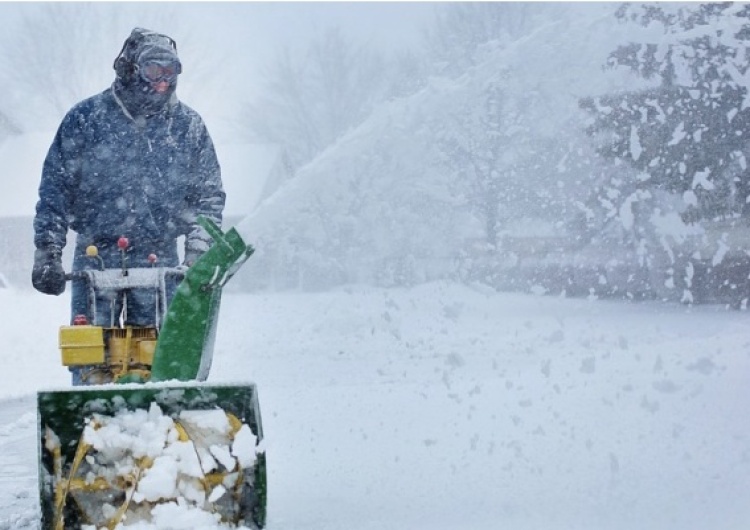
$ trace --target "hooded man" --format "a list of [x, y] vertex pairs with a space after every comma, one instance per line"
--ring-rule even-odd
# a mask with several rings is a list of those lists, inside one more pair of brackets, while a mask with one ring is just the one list
[[[32, 285], [43, 294], [60, 295], [65, 289], [65, 273], [60, 260], [69, 228], [77, 233], [72, 271], [101, 267], [116, 268], [121, 266], [123, 256], [116, 243], [123, 235], [130, 243], [124, 254], [130, 267], [150, 267], [149, 254], [156, 254], [160, 266], [173, 267], [179, 264], [177, 238], [185, 235], [184, 264], [189, 265], [209, 248], [210, 237], [195, 221], [200, 214], [220, 225], [225, 201], [219, 166], [212, 141], [201, 117], [192, 109], [178, 100], [175, 91], [182, 68], [175, 41], [168, 36], [136, 27], [125, 42], [113, 65], [117, 77], [110, 88], [75, 105], [63, 119], [44, 162], [34, 225], [35, 260], [32, 273]], [[126, 324], [144, 325], [153, 319], [153, 299], [135, 293], [128, 300]], [[88, 313], [87, 288], [79, 279], [72, 284], [72, 316]], [[85, 256], [88, 245], [95, 245], [103, 261]]]

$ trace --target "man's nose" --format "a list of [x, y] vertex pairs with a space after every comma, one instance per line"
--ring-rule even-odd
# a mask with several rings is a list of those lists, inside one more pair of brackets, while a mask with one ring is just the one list
[[170, 85], [167, 81], [163, 80], [160, 80], [153, 85], [153, 87], [156, 91], [161, 93], [165, 92], [169, 89]]

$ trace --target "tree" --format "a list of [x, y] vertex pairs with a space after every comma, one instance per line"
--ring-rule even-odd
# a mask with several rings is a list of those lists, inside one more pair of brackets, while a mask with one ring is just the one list
[[[1, 57], [3, 77], [8, 86], [12, 86], [19, 99], [32, 100], [27, 108], [34, 111], [32, 117], [24, 116], [23, 123], [28, 125], [29, 119], [56, 122], [72, 104], [90, 94], [91, 86], [100, 81], [113, 59], [111, 48], [105, 60], [101, 43], [109, 40], [106, 36], [114, 33], [115, 20], [111, 17], [101, 17], [102, 9], [93, 5], [52, 4], [25, 11], [16, 33], [7, 36]], [[98, 24], [86, 23], [96, 17]], [[88, 31], [80, 31], [83, 25]]]
[[[171, 7], [112, 3], [45, 3], [41, 4], [18, 4], [21, 11], [20, 21], [10, 33], [3, 35], [0, 50], [0, 86], [5, 87], [2, 110], [26, 129], [53, 129], [72, 105], [109, 86], [114, 79], [113, 62], [123, 43], [133, 27], [140, 26], [170, 34], [177, 40], [181, 58], [191, 78], [201, 77], [201, 89], [208, 93], [215, 92], [205, 87], [217, 82], [215, 75], [201, 75], [201, 71], [208, 72], [208, 61], [203, 50], [206, 43], [187, 39], [183, 42], [182, 35], [193, 34], [191, 27], [182, 24], [176, 29], [174, 12]], [[217, 69], [218, 59], [212, 58], [210, 62], [213, 69]]]
[[598, 151], [613, 167], [594, 193], [600, 202], [619, 201], [619, 211], [629, 210], [636, 220], [630, 225], [643, 247], [642, 254], [649, 266], [652, 286], [660, 296], [693, 302], [697, 291], [703, 298], [712, 299], [728, 285], [740, 293], [739, 283], [746, 282], [748, 262], [743, 246], [730, 242], [730, 231], [743, 227], [750, 213], [750, 174], [746, 165], [750, 138], [750, 58], [747, 53], [750, 35], [750, 6], [743, 4], [623, 4], [616, 14], [621, 21], [645, 32], [612, 52], [607, 65], [628, 70], [651, 85], [646, 89], [581, 100], [580, 105], [594, 117], [588, 132], [598, 139]]
[[295, 171], [331, 145], [349, 129], [361, 122], [384, 96], [386, 85], [383, 75], [383, 60], [380, 55], [356, 45], [345, 37], [339, 27], [328, 30], [311, 42], [303, 57], [297, 57], [287, 48], [281, 49], [264, 75], [264, 87], [260, 96], [245, 109], [244, 120], [249, 134], [255, 141], [282, 145], [288, 156], [291, 171]]
[[436, 20], [431, 30], [427, 31], [425, 36], [429, 58], [434, 73], [453, 77], [464, 74], [468, 68], [476, 64], [477, 52], [481, 46], [493, 40], [508, 43], [528, 34], [537, 27], [540, 18], [554, 14], [558, 7], [553, 4], [540, 4], [517, 2], [460, 2], [442, 4], [436, 11]]
[[479, 102], [472, 102], [468, 108], [463, 108], [452, 116], [453, 127], [441, 132], [438, 143], [444, 164], [456, 177], [456, 183], [465, 190], [462, 194], [470, 211], [480, 219], [484, 228], [485, 242], [489, 249], [496, 249], [498, 242], [498, 233], [512, 215], [507, 207], [514, 201], [512, 195], [519, 190], [512, 185], [515, 169], [506, 154], [508, 147], [508, 134], [514, 132], [505, 113], [505, 98], [501, 87], [495, 83], [487, 88]]
[[384, 99], [389, 99], [403, 97], [407, 97], [416, 93], [427, 85], [428, 74], [429, 69], [426, 58], [421, 54], [416, 53], [410, 50], [398, 51], [393, 58], [385, 64], [386, 68], [385, 76], [387, 84], [387, 88], [384, 95]]
[[635, 7], [626, 4], [617, 13], [621, 20], [644, 26], [660, 26], [662, 37], [648, 42], [636, 42], [621, 46], [610, 55], [609, 66], [627, 68], [643, 78], [653, 80], [656, 86], [651, 89], [582, 100], [581, 105], [595, 116], [589, 132], [595, 135], [607, 130], [612, 139], [600, 148], [600, 153], [607, 158], [625, 162], [643, 174], [641, 187], [681, 194], [686, 202], [683, 218], [688, 221], [750, 215], [750, 174], [747, 170], [746, 157], [750, 135], [750, 99], [747, 76], [750, 60], [745, 51], [750, 35], [750, 6], [735, 6], [731, 4], [708, 4], [672, 9], [668, 6], [647, 4]]

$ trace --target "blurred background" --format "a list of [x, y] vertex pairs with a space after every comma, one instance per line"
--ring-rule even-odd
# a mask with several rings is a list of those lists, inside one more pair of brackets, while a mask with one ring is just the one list
[[0, 3], [0, 177], [5, 186], [0, 201], [0, 271], [11, 285], [27, 289], [31, 254], [31, 223], [42, 161], [59, 122], [73, 104], [108, 87], [113, 79], [112, 62], [133, 26], [141, 26], [168, 34], [176, 39], [184, 68], [177, 95], [203, 116], [216, 144], [228, 196], [225, 226], [240, 224], [259, 251], [233, 288], [319, 290], [355, 283], [402, 287], [442, 279], [542, 294], [719, 304], [745, 309], [750, 291], [750, 239], [748, 233], [750, 178], [747, 168], [750, 7], [743, 4], [660, 3], [372, 2], [64, 3]]

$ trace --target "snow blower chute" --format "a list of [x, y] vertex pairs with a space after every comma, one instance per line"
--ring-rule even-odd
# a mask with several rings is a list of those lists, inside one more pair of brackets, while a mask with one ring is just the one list
[[[60, 346], [63, 364], [82, 368], [91, 385], [67, 390], [38, 392], [39, 483], [42, 530], [124, 528], [138, 522], [157, 524], [176, 510], [195, 518], [196, 527], [205, 526], [264, 528], [266, 505], [266, 462], [260, 444], [263, 434], [255, 384], [204, 384], [210, 367], [222, 288], [254, 251], [233, 228], [225, 234], [214, 224], [203, 219], [199, 221], [215, 240], [211, 248], [190, 268], [130, 268], [95, 270], [68, 275], [88, 282], [90, 315], [77, 318], [73, 325], [60, 327]], [[154, 290], [154, 325], [139, 327], [96, 322], [96, 293], [127, 298], [131, 288]], [[170, 305], [166, 307], [165, 283], [173, 275], [182, 278]], [[96, 259], [96, 248], [90, 247], [87, 253]], [[129, 242], [120, 240], [122, 250]]]

